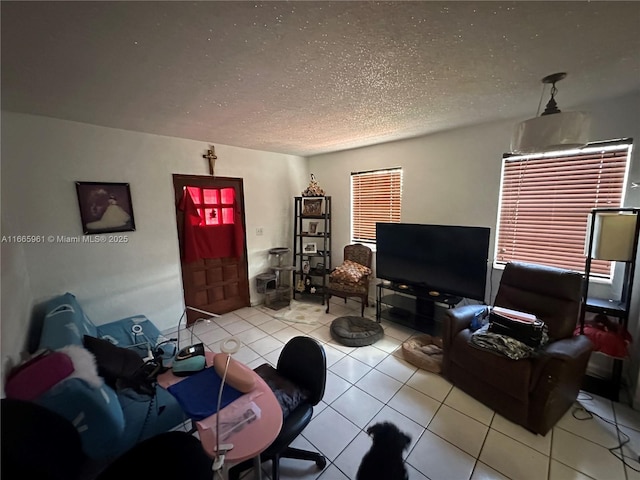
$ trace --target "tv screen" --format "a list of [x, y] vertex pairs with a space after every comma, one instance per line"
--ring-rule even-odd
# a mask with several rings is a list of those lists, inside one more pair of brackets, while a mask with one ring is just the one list
[[490, 229], [486, 227], [453, 226], [395, 223], [376, 223], [377, 246], [376, 259], [376, 277], [398, 283], [409, 285], [430, 291], [484, 301], [486, 282]]

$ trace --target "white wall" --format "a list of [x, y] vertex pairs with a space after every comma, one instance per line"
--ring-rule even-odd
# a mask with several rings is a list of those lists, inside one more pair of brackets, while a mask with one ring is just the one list
[[[29, 278], [27, 272], [27, 263], [22, 243], [1, 243], [1, 257], [0, 261], [1, 271], [1, 295], [0, 302], [1, 308], [0, 351], [2, 355], [1, 361], [2, 369], [0, 391], [0, 396], [4, 396], [5, 375], [20, 359], [20, 355], [27, 327], [30, 323], [31, 315], [31, 308], [33, 301]], [[14, 231], [13, 224], [9, 211], [2, 208], [0, 228], [3, 235], [5, 231]]]
[[[393, 167], [403, 167], [403, 190], [402, 221], [409, 223], [425, 223], [478, 226], [491, 226], [495, 225], [502, 153], [508, 149], [508, 139], [500, 139], [503, 125], [487, 124], [470, 129], [451, 131], [423, 137], [341, 152], [311, 157], [309, 168], [316, 176], [319, 182], [332, 197], [334, 207], [333, 220], [333, 245], [337, 256], [342, 254], [335, 246], [350, 244], [350, 173], [354, 172]], [[338, 264], [342, 258], [335, 258], [334, 263]], [[487, 138], [498, 140], [487, 142]]]
[[[128, 244], [66, 244], [51, 242], [10, 246], [2, 244], [2, 355], [15, 354], [21, 350], [32, 305], [67, 291], [74, 293], [94, 323], [99, 324], [140, 313], [145, 314], [162, 330], [176, 325], [184, 306], [180, 269], [172, 178], [172, 173], [208, 175], [208, 165], [202, 156], [210, 144], [190, 140], [139, 133], [41, 117], [2, 112], [2, 235], [82, 235], [75, 185], [75, 181], [124, 182], [130, 183], [136, 231], [123, 233], [129, 237]], [[302, 157], [266, 152], [216, 144], [216, 176], [243, 177], [244, 184], [251, 304], [261, 303], [263, 297], [256, 292], [254, 276], [267, 271], [269, 260], [268, 249], [277, 246], [290, 246], [292, 241], [293, 196], [300, 194], [308, 181], [307, 161]], [[256, 227], [263, 227], [263, 236], [256, 236]]]
[[[350, 244], [350, 173], [397, 166], [403, 167], [403, 193], [402, 222], [478, 226], [491, 227], [490, 259], [493, 253], [498, 205], [502, 154], [509, 150], [513, 125], [523, 118], [443, 132], [428, 136], [335, 153], [316, 156], [309, 158], [309, 168], [332, 197], [334, 208], [332, 227], [333, 231], [334, 265], [341, 261], [340, 245]], [[634, 137], [636, 144], [629, 179], [640, 184], [640, 91], [622, 97], [577, 107], [593, 114], [591, 141], [628, 137]], [[637, 270], [630, 321], [630, 331], [638, 340], [633, 348], [633, 360], [627, 365], [631, 379], [637, 379], [640, 360], [640, 321], [640, 269]], [[501, 270], [491, 269], [486, 302], [492, 304], [501, 276]], [[625, 206], [640, 206], [640, 188], [628, 188], [625, 201]], [[589, 368], [602, 373], [611, 372], [608, 360], [595, 359]], [[611, 286], [594, 285], [589, 295], [607, 297], [611, 294]], [[619, 295], [619, 289], [615, 288], [612, 296]]]

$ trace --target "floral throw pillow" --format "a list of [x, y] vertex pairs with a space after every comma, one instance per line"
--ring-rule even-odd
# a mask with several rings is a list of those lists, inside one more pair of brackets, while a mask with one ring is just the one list
[[345, 260], [342, 264], [335, 269], [330, 275], [330, 280], [339, 283], [357, 283], [364, 277], [371, 274], [372, 272], [370, 268], [350, 260]]

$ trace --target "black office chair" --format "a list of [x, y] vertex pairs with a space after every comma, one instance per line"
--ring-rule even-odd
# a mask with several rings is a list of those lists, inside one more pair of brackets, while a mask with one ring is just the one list
[[[283, 425], [277, 438], [261, 455], [261, 461], [272, 460], [272, 480], [279, 480], [279, 458], [288, 458], [314, 461], [319, 468], [323, 469], [326, 465], [326, 458], [320, 453], [298, 449], [289, 446], [297, 436], [301, 433], [311, 420], [314, 406], [318, 404], [324, 395], [326, 380], [326, 358], [324, 348], [312, 337], [299, 336], [291, 339], [284, 347], [279, 357], [277, 367], [275, 371], [277, 376], [282, 378], [280, 382], [271, 375], [264, 375], [268, 370], [268, 363], [255, 369], [267, 382], [275, 392], [283, 409]], [[289, 402], [283, 404], [283, 394], [290, 401], [292, 396], [281, 390], [276, 384], [290, 383], [297, 387], [305, 396], [297, 406], [293, 407]], [[239, 480], [241, 473], [254, 465], [253, 460], [248, 460], [229, 468], [229, 480]]]
[[[96, 469], [83, 452], [79, 434], [74, 426], [62, 416], [37, 404], [20, 400], [3, 398], [1, 402], [1, 453], [2, 459], [1, 474], [2, 480], [23, 479], [56, 480], [78, 480], [88, 472]], [[205, 453], [199, 440], [186, 432], [174, 431], [161, 434], [141, 442], [118, 458], [99, 473], [95, 480], [120, 480], [124, 478], [185, 478], [201, 480], [213, 480], [212, 459]]]

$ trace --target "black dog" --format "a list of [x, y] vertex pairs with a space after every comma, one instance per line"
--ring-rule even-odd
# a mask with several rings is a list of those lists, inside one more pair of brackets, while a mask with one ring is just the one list
[[372, 437], [373, 443], [371, 449], [365, 454], [360, 465], [356, 476], [356, 480], [408, 480], [408, 475], [404, 465], [402, 454], [405, 449], [410, 445], [411, 439], [409, 436], [402, 432], [393, 424], [388, 422], [375, 424], [367, 429], [367, 433]]

